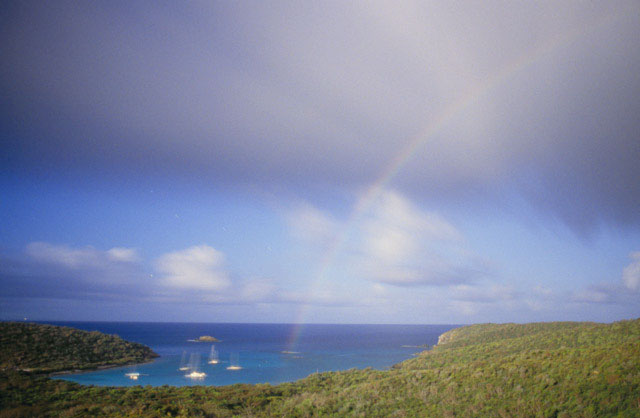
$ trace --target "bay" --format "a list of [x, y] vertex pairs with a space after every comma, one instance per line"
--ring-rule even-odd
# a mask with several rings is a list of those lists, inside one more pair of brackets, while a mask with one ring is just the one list
[[[375, 369], [384, 370], [437, 343], [438, 336], [457, 325], [408, 325], [262, 324], [200, 323], [84, 322], [46, 322], [55, 325], [69, 326], [80, 329], [118, 335], [126, 340], [141, 343], [151, 347], [161, 357], [150, 363], [60, 376], [55, 378], [91, 385], [107, 386], [162, 385], [182, 386], [189, 385], [226, 385], [238, 383], [270, 383], [274, 384], [302, 379], [312, 373], [370, 367]], [[184, 358], [200, 360], [197, 370], [207, 375], [201, 379], [186, 378], [187, 372], [178, 370]], [[221, 341], [214, 343], [219, 359], [218, 364], [208, 364], [212, 343], [188, 341], [208, 334]], [[136, 381], [127, 377], [131, 373], [140, 373]], [[240, 370], [228, 370], [229, 365], [239, 365]]]

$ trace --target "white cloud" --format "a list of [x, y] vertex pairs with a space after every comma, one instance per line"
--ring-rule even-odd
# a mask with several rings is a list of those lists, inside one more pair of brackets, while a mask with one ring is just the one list
[[369, 219], [370, 223], [387, 226], [397, 231], [410, 231], [419, 232], [423, 237], [435, 240], [458, 240], [462, 238], [460, 232], [451, 224], [435, 212], [428, 212], [422, 211], [414, 205], [405, 197], [396, 191], [390, 190], [384, 190], [380, 195], [371, 211], [373, 216]]
[[634, 261], [630, 264], [624, 268], [623, 272], [622, 279], [625, 285], [628, 289], [636, 291], [640, 290], [640, 251], [629, 254]]
[[136, 250], [131, 248], [116, 247], [107, 251], [107, 255], [114, 261], [130, 262], [136, 262], [141, 260]]
[[468, 255], [464, 254], [462, 234], [450, 223], [437, 213], [420, 210], [406, 198], [395, 191], [384, 190], [365, 216], [358, 231], [359, 241], [355, 250], [355, 263], [360, 274], [371, 280], [401, 286], [422, 284], [443, 285], [469, 281], [473, 273], [468, 266]]
[[[292, 234], [305, 244], [311, 244], [313, 252], [334, 251], [336, 247], [328, 248], [326, 244], [331, 242], [341, 233], [348, 232], [338, 249], [340, 254], [331, 256], [332, 268], [347, 271], [349, 275], [377, 282], [401, 286], [430, 285], [451, 285], [471, 281], [488, 269], [465, 246], [463, 235], [457, 228], [438, 213], [421, 210], [406, 197], [394, 190], [382, 190], [361, 215], [350, 224], [337, 220], [329, 214], [308, 204], [301, 205], [289, 215], [288, 221]], [[322, 257], [324, 263], [328, 258]]]
[[102, 251], [90, 246], [75, 248], [64, 245], [57, 245], [44, 242], [32, 242], [26, 246], [26, 253], [35, 260], [45, 263], [57, 265], [73, 269], [95, 268], [102, 267], [115, 263], [133, 263], [140, 260], [135, 249], [120, 247], [113, 248], [106, 251]]
[[[424, 241], [456, 240], [460, 238], [460, 234], [455, 228], [436, 213], [423, 212], [416, 208], [408, 199], [393, 191], [384, 191], [372, 208], [371, 213], [365, 220], [362, 227], [364, 251], [368, 258], [388, 267], [400, 265], [405, 263], [416, 255]], [[404, 271], [400, 276], [407, 276]]]
[[413, 233], [384, 223], [384, 220], [377, 219], [368, 226], [364, 243], [367, 256], [378, 263], [389, 265], [400, 263], [416, 253], [418, 244], [417, 240]]
[[[368, 262], [374, 262], [376, 266], [375, 270], [387, 270], [391, 267], [397, 267], [407, 261], [416, 254], [424, 227], [427, 223], [424, 215], [411, 205], [409, 201], [395, 192], [389, 191], [384, 191], [374, 205], [369, 216], [364, 220], [362, 230], [362, 239], [363, 251]], [[400, 275], [406, 277], [406, 272]]]
[[178, 288], [215, 291], [220, 291], [228, 288], [232, 284], [226, 272], [223, 268], [224, 260], [224, 255], [212, 247], [205, 245], [191, 247], [183, 250], [165, 254], [158, 258], [156, 262], [156, 267], [164, 276], [161, 280], [165, 285]]

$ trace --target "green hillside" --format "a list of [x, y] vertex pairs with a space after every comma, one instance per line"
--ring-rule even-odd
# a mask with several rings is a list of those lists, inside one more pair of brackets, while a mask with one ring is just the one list
[[0, 322], [0, 369], [7, 370], [21, 370], [36, 373], [44, 373], [68, 370], [76, 370], [93, 369], [99, 367], [121, 365], [144, 362], [158, 356], [151, 349], [141, 344], [126, 341], [115, 335], [106, 335], [99, 332], [90, 332], [78, 330], [73, 328], [29, 323], [9, 322]]
[[388, 371], [360, 370], [315, 374], [296, 382], [278, 385], [236, 385], [224, 387], [149, 387], [119, 388], [89, 387], [41, 378], [37, 379], [18, 373], [5, 374], [0, 382], [0, 416], [204, 416], [208, 417], [245, 416], [335, 416], [458, 417], [477, 416], [500, 417], [640, 417], [640, 319], [609, 324], [577, 323], [505, 324], [475, 325], [452, 330], [442, 336], [438, 346], [398, 365]]

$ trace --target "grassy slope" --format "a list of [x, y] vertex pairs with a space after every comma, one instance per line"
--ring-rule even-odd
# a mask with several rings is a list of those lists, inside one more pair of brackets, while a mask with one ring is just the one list
[[46, 373], [66, 370], [85, 369], [143, 362], [158, 356], [151, 349], [141, 344], [128, 342], [117, 336], [104, 334], [97, 332], [87, 332], [67, 327], [15, 322], [0, 322], [0, 370], [23, 370], [38, 373]]
[[42, 379], [36, 380], [20, 375], [9, 376], [0, 382], [0, 406], [5, 409], [0, 415], [12, 416], [39, 415], [80, 416], [88, 414], [114, 416], [477, 416], [561, 416], [570, 417], [611, 416], [640, 417], [640, 319], [611, 324], [571, 323], [477, 325], [456, 329], [445, 334], [436, 348], [400, 364], [388, 371], [362, 370], [316, 374], [297, 382], [278, 385], [235, 385], [226, 387], [142, 388], [116, 388], [88, 387]]

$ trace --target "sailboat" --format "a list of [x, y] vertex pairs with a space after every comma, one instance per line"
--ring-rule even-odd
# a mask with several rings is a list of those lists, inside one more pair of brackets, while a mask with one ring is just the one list
[[186, 351], [183, 351], [179, 369], [177, 370], [181, 371], [185, 371], [189, 370], [189, 368], [186, 362], [186, 355], [187, 355]]
[[238, 354], [232, 354], [230, 360], [230, 365], [225, 369], [230, 370], [240, 370], [243, 368], [239, 365], [238, 356], [239, 358]]
[[202, 372], [199, 372], [194, 370], [194, 371], [191, 372], [185, 375], [185, 377], [193, 379], [204, 379], [205, 376], [206, 378], [206, 373]]
[[219, 362], [219, 358], [217, 350], [215, 349], [215, 345], [212, 345], [211, 348], [210, 356], [209, 357], [208, 364], [218, 364]]
[[130, 379], [133, 380], [137, 380], [144, 375], [136, 371], [136, 370], [135, 366], [134, 368], [131, 368], [129, 372], [125, 373], [125, 376]]
[[202, 379], [206, 377], [206, 373], [198, 371], [200, 363], [200, 355], [196, 353], [192, 353], [190, 357], [189, 368], [192, 371], [184, 376], [193, 379]]

